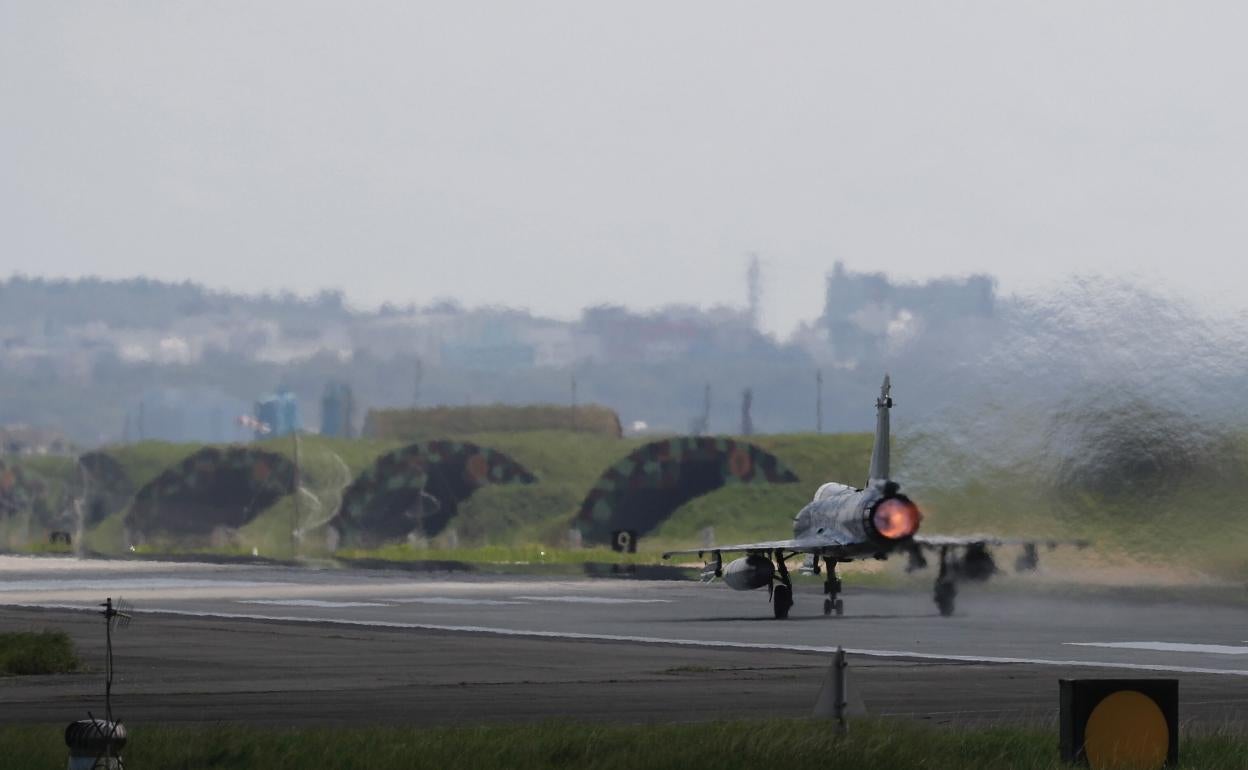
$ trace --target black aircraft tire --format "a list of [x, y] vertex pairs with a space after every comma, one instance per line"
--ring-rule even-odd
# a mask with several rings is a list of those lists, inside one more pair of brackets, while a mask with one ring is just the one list
[[825, 616], [830, 616], [834, 614], [838, 617], [844, 616], [844, 609], [843, 600], [839, 599], [825, 599], [823, 607], [823, 612]]
[[773, 609], [775, 619], [786, 619], [793, 604], [791, 593], [791, 588], [782, 584], [775, 587], [773, 595]]
[[957, 591], [956, 584], [949, 582], [943, 582], [937, 584], [935, 591], [935, 601], [937, 605], [941, 616], [946, 617], [953, 615], [955, 607], [955, 600]]

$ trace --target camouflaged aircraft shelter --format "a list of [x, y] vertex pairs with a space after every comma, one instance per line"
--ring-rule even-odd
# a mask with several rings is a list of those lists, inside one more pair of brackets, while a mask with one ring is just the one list
[[132, 537], [141, 538], [164, 534], [184, 536], [209, 535], [219, 528], [235, 529], [244, 526], [280, 499], [294, 491], [295, 465], [280, 454], [247, 447], [231, 447], [224, 449], [209, 447], [200, 450], [163, 472], [137, 492], [124, 524]]
[[747, 442], [715, 437], [680, 437], [646, 444], [611, 466], [602, 474], [584, 500], [573, 522], [586, 543], [609, 544], [613, 532], [628, 530], [639, 536], [652, 531], [682, 505], [692, 499], [729, 484], [772, 483], [793, 483], [800, 479], [779, 458]]
[[340, 545], [368, 546], [414, 534], [429, 536], [437, 535], [457, 513], [459, 505], [485, 484], [535, 483], [538, 479], [515, 460], [500, 451], [461, 441], [434, 440], [412, 444], [382, 456], [351, 483], [344, 493], [340, 508], [331, 523], [340, 535]]
[[0, 518], [12, 517], [25, 512], [32, 512], [41, 517], [45, 517], [48, 512], [47, 488], [42, 480], [26, 472], [22, 468], [0, 461]]
[[134, 494], [134, 485], [125, 469], [115, 457], [99, 450], [81, 455], [78, 459], [80, 489], [84, 499], [84, 526], [88, 528], [95, 526], [114, 513], [124, 509]]

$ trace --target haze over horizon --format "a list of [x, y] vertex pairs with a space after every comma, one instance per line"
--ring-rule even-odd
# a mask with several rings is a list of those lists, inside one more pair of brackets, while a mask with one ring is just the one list
[[805, 3], [782, 12], [741, 3], [591, 7], [569, 2], [419, 6], [384, 1], [353, 6], [280, 0], [237, 7], [206, 3], [132, 5], [0, 3], [0, 254], [0, 274], [149, 276], [247, 292], [338, 288], [357, 305], [424, 303], [450, 295], [469, 305], [502, 304], [566, 319], [590, 305], [743, 304], [746, 254], [758, 251], [764, 263], [763, 326], [783, 336], [822, 307], [824, 274], [835, 261], [912, 280], [982, 272], [996, 276], [1004, 293], [1036, 291], [1075, 272], [1127, 277], [1217, 310], [1244, 309], [1224, 286], [1248, 278], [1240, 252], [1248, 237], [1248, 157], [1242, 139], [1248, 108], [1233, 96], [1248, 70], [1237, 39], [1248, 9], [1227, 1], [1191, 8], [1142, 2], [1126, 16], [1113, 7], [1070, 2], [1000, 6], [989, 3], [870, 5]]

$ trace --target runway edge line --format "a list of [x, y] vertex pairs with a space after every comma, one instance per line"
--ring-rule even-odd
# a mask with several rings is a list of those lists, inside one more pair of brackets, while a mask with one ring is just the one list
[[[164, 608], [144, 608], [142, 613], [180, 617], [337, 625], [402, 630], [412, 630], [534, 638], [635, 643], [643, 644], [732, 649], [752, 649], [831, 654], [837, 650], [834, 646], [741, 642], [566, 632], [546, 631], [477, 626], [410, 623], [391, 621], [363, 620], [195, 611]], [[1248, 677], [1248, 670], [1129, 663], [942, 654], [899, 650], [882, 650], [846, 648], [845, 653], [873, 657], [972, 663], [1020, 664], [1218, 675]], [[15, 608], [96, 611], [91, 605], [22, 603], [1, 605]]]

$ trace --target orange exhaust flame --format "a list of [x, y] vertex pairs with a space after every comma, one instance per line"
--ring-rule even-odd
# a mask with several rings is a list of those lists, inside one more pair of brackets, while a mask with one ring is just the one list
[[877, 506], [873, 516], [873, 524], [877, 532], [883, 537], [890, 539], [900, 539], [913, 535], [918, 529], [923, 516], [915, 504], [907, 500], [896, 498], [891, 498], [883, 501]]

